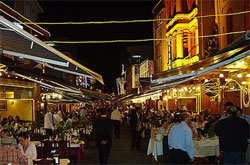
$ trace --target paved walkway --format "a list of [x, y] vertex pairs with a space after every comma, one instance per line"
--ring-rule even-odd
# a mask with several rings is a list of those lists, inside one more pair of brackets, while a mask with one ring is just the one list
[[[128, 127], [129, 126], [122, 126], [121, 129], [121, 138], [119, 139], [114, 138], [114, 131], [113, 134], [112, 145], [111, 152], [109, 158], [109, 164], [152, 164], [152, 156], [148, 156], [147, 153], [147, 148], [149, 139], [148, 138], [142, 139], [141, 147], [140, 151], [135, 150], [131, 150], [131, 138], [130, 131]], [[86, 160], [83, 164], [97, 164], [99, 163], [98, 156], [98, 151], [96, 147], [94, 142], [90, 142], [90, 146], [86, 151]]]

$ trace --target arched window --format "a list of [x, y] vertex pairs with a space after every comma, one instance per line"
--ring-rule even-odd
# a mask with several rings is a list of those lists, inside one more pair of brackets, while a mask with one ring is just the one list
[[171, 0], [171, 16], [173, 17], [175, 15], [176, 11], [176, 0]]
[[188, 11], [188, 7], [187, 0], [181, 0], [181, 9], [182, 13], [187, 13]]
[[[234, 16], [230, 15], [226, 17], [227, 25], [227, 32], [225, 33], [227, 33], [233, 32], [233, 17]], [[233, 34], [229, 34], [231, 35], [227, 35], [227, 43], [228, 45], [232, 43], [233, 41]], [[232, 8], [230, 8], [227, 13], [230, 14], [228, 13], [233, 13], [233, 12]]]
[[195, 4], [195, 0], [187, 0], [187, 3], [188, 11], [192, 10], [192, 9]]

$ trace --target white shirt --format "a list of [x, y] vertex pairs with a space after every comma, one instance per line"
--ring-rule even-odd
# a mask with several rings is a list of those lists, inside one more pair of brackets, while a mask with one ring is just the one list
[[176, 125], [172, 127], [168, 136], [169, 149], [180, 149], [183, 151], [187, 152], [187, 153], [191, 160], [192, 159], [194, 158], [194, 153], [192, 137], [192, 132], [190, 128], [188, 127], [187, 123], [182, 121], [181, 123]]
[[44, 128], [47, 129], [54, 129], [54, 125], [52, 119], [52, 115], [50, 112], [46, 114], [44, 120]]
[[35, 144], [31, 142], [29, 142], [29, 145], [26, 151], [24, 153], [23, 146], [20, 144], [18, 144], [19, 147], [23, 155], [29, 158], [30, 159], [34, 160], [37, 159], [37, 152]]
[[121, 119], [121, 114], [119, 110], [117, 109], [115, 110], [111, 113], [111, 118], [112, 120], [116, 120], [120, 121]]

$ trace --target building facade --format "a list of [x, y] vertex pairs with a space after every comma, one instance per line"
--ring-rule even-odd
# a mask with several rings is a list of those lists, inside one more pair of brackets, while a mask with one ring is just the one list
[[[198, 0], [160, 0], [153, 10], [153, 14], [155, 15], [155, 19], [165, 19], [153, 22], [153, 29], [154, 39], [161, 39], [154, 41], [154, 50], [155, 72], [157, 73], [190, 64], [211, 56], [216, 54], [220, 50], [225, 48], [242, 35], [240, 32], [249, 30], [249, 13], [221, 16], [224, 14], [236, 13], [249, 10], [249, 1], [245, 0], [240, 0], [236, 1], [232, 0]], [[220, 34], [222, 34], [217, 36], [210, 36]], [[227, 34], [228, 33], [234, 33], [232, 34]]]

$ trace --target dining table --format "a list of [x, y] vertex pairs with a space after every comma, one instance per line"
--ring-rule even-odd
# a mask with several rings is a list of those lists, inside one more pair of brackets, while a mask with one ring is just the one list
[[[77, 163], [80, 164], [81, 164], [81, 163], [83, 159], [84, 157], [85, 159], [85, 152], [84, 143], [85, 145], [84, 141], [80, 141], [77, 143], [71, 142], [70, 145], [69, 152], [71, 156], [74, 155], [72, 156], [76, 156], [77, 160]], [[41, 147], [41, 142], [39, 141], [30, 141], [36, 145], [36, 147]], [[55, 147], [57, 146], [53, 146], [51, 147]]]
[[219, 141], [217, 137], [215, 137], [211, 138], [197, 139], [193, 140], [194, 150], [195, 157], [202, 157], [215, 156], [219, 156], [220, 154], [219, 145]]
[[[217, 137], [213, 137], [213, 138], [194, 139], [193, 142], [194, 153], [195, 157], [202, 157], [215, 156], [219, 156], [220, 154], [219, 145], [219, 141]], [[148, 146], [147, 155], [148, 155], [152, 154], [153, 158], [157, 161], [158, 161], [157, 157], [163, 155], [163, 145], [162, 141], [155, 140], [157, 139], [155, 138], [150, 138]]]

